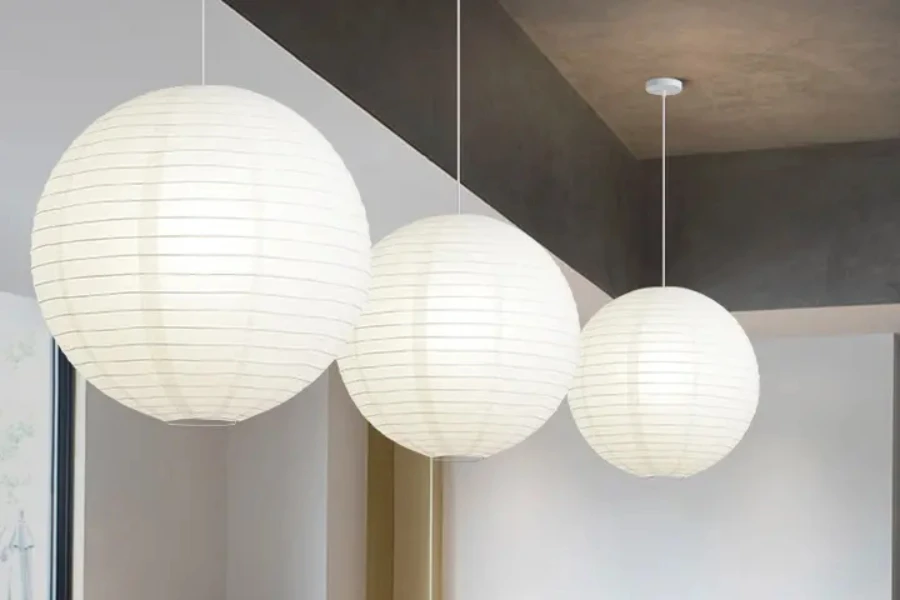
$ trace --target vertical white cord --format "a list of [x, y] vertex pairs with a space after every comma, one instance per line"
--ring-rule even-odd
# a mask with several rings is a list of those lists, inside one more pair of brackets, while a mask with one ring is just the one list
[[462, 188], [461, 181], [461, 27], [462, 13], [461, 0], [457, 0], [456, 31], [456, 73], [457, 77], [456, 86], [456, 150], [457, 184], [457, 213], [461, 215]]
[[666, 102], [667, 94], [663, 91], [662, 98], [662, 156], [661, 160], [662, 170], [662, 182], [661, 231], [661, 263], [662, 286], [666, 287], [666, 187]]
[[435, 507], [435, 489], [434, 466], [434, 458], [429, 456], [429, 530], [428, 567], [428, 600], [434, 600], [435, 558], [434, 553]]
[[206, 0], [201, 0], [201, 85], [206, 85]]

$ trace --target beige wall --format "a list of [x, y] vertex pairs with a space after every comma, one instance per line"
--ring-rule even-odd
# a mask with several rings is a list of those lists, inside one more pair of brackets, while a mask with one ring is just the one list
[[366, 600], [393, 600], [394, 560], [394, 444], [368, 425], [367, 496], [366, 566]]
[[[430, 460], [392, 443], [373, 429], [369, 428], [367, 559], [367, 600], [440, 600], [442, 587], [443, 470], [441, 463], [435, 463], [432, 477]], [[433, 586], [429, 591], [429, 580]]]
[[[394, 560], [393, 569], [394, 577], [393, 600], [440, 600], [437, 591], [441, 589], [441, 539], [442, 505], [441, 500], [441, 464], [434, 463], [434, 488], [430, 487], [430, 460], [400, 447], [395, 447], [394, 456]], [[434, 583], [433, 591], [429, 591], [429, 579]], [[430, 562], [433, 566], [433, 574], [429, 573]]]
[[226, 534], [226, 462], [227, 430], [173, 427], [140, 414], [105, 397], [93, 387], [88, 385], [84, 410], [84, 462], [79, 468], [82, 472], [83, 532], [79, 545], [83, 546], [81, 584], [84, 598], [91, 600], [156, 600], [165, 599], [222, 600], [225, 596]]

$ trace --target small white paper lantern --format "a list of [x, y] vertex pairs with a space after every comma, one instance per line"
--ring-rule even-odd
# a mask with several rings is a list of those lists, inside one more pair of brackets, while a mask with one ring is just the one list
[[743, 438], [756, 412], [759, 393], [759, 374], [754, 350], [744, 331], [732, 315], [709, 297], [677, 286], [639, 289], [611, 301], [592, 318], [583, 330], [581, 362], [568, 401], [579, 430], [597, 453], [611, 464], [636, 476], [687, 477], [705, 470], [726, 456]]
[[162, 420], [239, 421], [276, 406], [300, 392], [329, 366], [348, 340], [365, 300], [370, 276], [370, 242], [365, 211], [350, 173], [332, 146], [310, 123], [280, 103], [247, 90], [221, 86], [187, 86], [152, 92], [122, 104], [97, 120], [72, 143], [52, 172], [37, 207], [32, 238], [32, 271], [36, 294], [49, 329], [73, 365], [99, 390], [128, 406]]
[[554, 414], [569, 388], [578, 361], [579, 323], [575, 302], [565, 279], [552, 257], [536, 242], [516, 227], [489, 217], [465, 214], [426, 218], [395, 231], [375, 246], [372, 259], [372, 286], [369, 301], [346, 352], [338, 362], [347, 390], [367, 420], [386, 437], [407, 448], [430, 457], [484, 458], [522, 442]]

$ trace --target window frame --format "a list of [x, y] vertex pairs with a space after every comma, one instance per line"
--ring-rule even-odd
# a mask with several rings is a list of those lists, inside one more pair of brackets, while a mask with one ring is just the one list
[[51, 562], [51, 600], [73, 600], [73, 548], [74, 512], [75, 442], [76, 381], [75, 370], [62, 351], [52, 342], [52, 372], [53, 380], [52, 415], [52, 476], [51, 491], [52, 495]]

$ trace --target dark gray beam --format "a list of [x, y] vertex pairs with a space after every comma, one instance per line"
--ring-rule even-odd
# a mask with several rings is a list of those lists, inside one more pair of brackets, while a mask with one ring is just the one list
[[[703, 291], [732, 310], [894, 303], [900, 301], [900, 140], [812, 147], [808, 148], [678, 157], [669, 161], [669, 282]], [[657, 281], [659, 270], [659, 236], [658, 231], [659, 161], [646, 161], [642, 165], [648, 216], [643, 248], [644, 284]]]
[[616, 295], [637, 287], [642, 267], [638, 244], [644, 218], [639, 208], [641, 194], [638, 163], [620, 141], [502, 8], [494, 0], [463, 0], [463, 180], [477, 194], [608, 293]]
[[[640, 231], [638, 163], [612, 133], [495, 0], [463, 0], [462, 50], [462, 177], [465, 185], [571, 266], [613, 295], [632, 288], [640, 277], [641, 266], [636, 237]], [[447, 172], [455, 175], [456, 27], [456, 0], [225, 0], [234, 9]]]
[[[696, 288], [735, 310], [900, 302], [900, 140], [835, 146], [681, 157], [670, 162], [669, 283]], [[659, 281], [659, 161], [637, 162], [495, 0], [463, 0], [462, 53], [463, 183], [605, 291], [614, 295]], [[294, 0], [226, 0], [231, 6], [450, 174], [455, 174], [455, 0]]]

